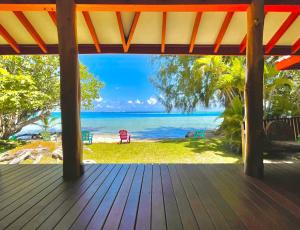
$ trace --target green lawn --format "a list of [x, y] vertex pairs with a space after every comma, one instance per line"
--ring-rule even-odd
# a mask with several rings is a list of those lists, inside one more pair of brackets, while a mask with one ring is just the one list
[[221, 139], [209, 139], [207, 140], [198, 140], [196, 141], [192, 140], [188, 141], [178, 140], [155, 142], [139, 142], [127, 144], [98, 143], [91, 145], [87, 145], [84, 154], [84, 159], [91, 159], [96, 161], [99, 163], [237, 163], [241, 162], [241, 156], [226, 151], [224, 147]]
[[[170, 140], [155, 142], [135, 142], [128, 144], [106, 143], [97, 143], [90, 145], [84, 145], [84, 150], [83, 159], [87, 161], [87, 159], [96, 161], [98, 163], [241, 163], [241, 157], [226, 150], [224, 147], [222, 139], [218, 138], [211, 138], [213, 139], [199, 140]], [[39, 141], [37, 142], [32, 142], [16, 148], [14, 151], [25, 148], [44, 147], [52, 151], [54, 150], [57, 143], [51, 142], [45, 142]], [[44, 157], [40, 163], [60, 163], [49, 157]], [[29, 164], [33, 162], [30, 159], [23, 162]]]

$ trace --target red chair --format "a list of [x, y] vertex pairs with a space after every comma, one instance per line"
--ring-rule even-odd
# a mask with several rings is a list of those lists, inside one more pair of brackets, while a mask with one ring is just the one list
[[119, 132], [120, 140], [120, 144], [124, 142], [122, 141], [126, 141], [126, 143], [130, 143], [131, 136], [129, 135], [127, 130], [120, 130]]

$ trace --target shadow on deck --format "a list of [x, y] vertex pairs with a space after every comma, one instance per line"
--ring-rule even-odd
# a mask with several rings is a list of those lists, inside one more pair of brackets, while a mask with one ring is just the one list
[[265, 179], [261, 181], [243, 175], [241, 165], [176, 165], [85, 165], [85, 174], [78, 180], [74, 182], [64, 182], [62, 178], [62, 165], [0, 165], [0, 229], [81, 229], [184, 229], [299, 229], [300, 223], [300, 164], [265, 164]]

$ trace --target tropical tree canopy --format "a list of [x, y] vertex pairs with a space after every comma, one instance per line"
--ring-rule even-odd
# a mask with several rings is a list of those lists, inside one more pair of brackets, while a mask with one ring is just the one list
[[[151, 78], [153, 85], [158, 89], [159, 99], [165, 107], [168, 112], [174, 109], [186, 112], [192, 112], [201, 106], [210, 107], [216, 105], [225, 107], [224, 113], [222, 114], [223, 122], [220, 127], [229, 142], [234, 145], [240, 143], [241, 135], [241, 123], [244, 116], [243, 111], [244, 99], [245, 67], [245, 57], [239, 57], [203, 56], [198, 57], [184, 56], [159, 56], [154, 59], [154, 63], [158, 63], [159, 69], [155, 76]], [[264, 74], [264, 112], [265, 116], [300, 115], [300, 71], [284, 71], [278, 72], [275, 68], [275, 64], [276, 58], [270, 57], [265, 61]]]
[[[21, 130], [25, 126], [33, 123], [49, 115], [52, 110], [59, 107], [59, 96], [60, 92], [59, 75], [59, 60], [57, 56], [42, 56], [1, 56], [0, 59], [0, 139], [5, 139]], [[88, 71], [86, 67], [80, 64], [82, 104], [83, 109], [89, 109], [93, 108], [93, 100], [99, 98], [99, 91], [104, 85]]]

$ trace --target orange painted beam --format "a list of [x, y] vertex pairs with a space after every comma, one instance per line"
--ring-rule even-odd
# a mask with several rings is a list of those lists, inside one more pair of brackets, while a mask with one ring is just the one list
[[125, 53], [125, 51], [127, 46], [126, 41], [124, 29], [122, 21], [121, 14], [120, 12], [116, 12], [116, 15], [119, 29], [122, 43], [123, 49]]
[[57, 26], [57, 22], [56, 13], [55, 11], [48, 11], [48, 13], [51, 19], [56, 26]]
[[273, 36], [267, 44], [266, 46], [265, 53], [267, 53], [268, 54], [276, 44], [278, 41], [289, 28], [297, 18], [298, 17], [300, 13], [291, 13], [287, 19], [284, 22], [281, 26]]
[[89, 31], [94, 43], [97, 53], [100, 53], [101, 52], [100, 45], [95, 29], [90, 16], [88, 12], [84, 11], [82, 13], [84, 17], [86, 23], [88, 27]]
[[[200, 4], [187, 4], [189, 3], [181, 4], [170, 4], [163, 2], [160, 4], [126, 4], [125, 0], [124, 3], [114, 4], [115, 3], [107, 4], [96, 3], [92, 4], [84, 4], [82, 3], [76, 4], [76, 11], [116, 11], [139, 12], [143, 11], [154, 12], [205, 12], [203, 11], [220, 12], [230, 11], [239, 12], [244, 12], [248, 9], [248, 4]], [[46, 4], [38, 3], [29, 3], [19, 4], [13, 3], [0, 3], [0, 11], [56, 11], [56, 5], [51, 3]], [[271, 3], [265, 6], [265, 12], [300, 12], [300, 5], [291, 4], [287, 2], [285, 5], [281, 4]]]
[[6, 30], [1, 24], [0, 26], [0, 34], [3, 38], [12, 48], [16, 53], [20, 53], [20, 51], [19, 47], [17, 43], [13, 38]]
[[19, 20], [23, 25], [25, 28], [36, 42], [43, 52], [43, 53], [47, 53], [47, 49], [45, 44], [41, 37], [40, 36], [29, 21], [26, 17], [23, 12], [18, 11], [14, 11], [14, 13]]
[[233, 16], [234, 12], [227, 12], [227, 13], [222, 25], [216, 40], [215, 43], [214, 49], [214, 53], [217, 53], [221, 44], [223, 38], [226, 32], [231, 20]]
[[275, 65], [277, 70], [283, 70], [288, 68], [298, 63], [300, 63], [300, 56], [292, 56], [288, 58], [276, 63]]
[[292, 54], [296, 53], [300, 48], [300, 38], [293, 44], [292, 49]]
[[164, 53], [165, 51], [165, 46], [166, 32], [166, 28], [167, 16], [167, 12], [163, 12], [162, 26], [162, 30], [161, 45], [161, 53]]
[[195, 19], [192, 33], [190, 41], [189, 52], [190, 53], [192, 53], [194, 48], [195, 42], [197, 35], [202, 15], [202, 12], [198, 12]]
[[246, 34], [242, 41], [240, 45], [240, 53], [243, 53], [245, 51], [247, 43], [247, 36]]
[[130, 47], [131, 42], [136, 28], [139, 18], [141, 13], [140, 12], [136, 12], [131, 26], [128, 38], [126, 43], [126, 47], [125, 52], [129, 52], [128, 51]]

